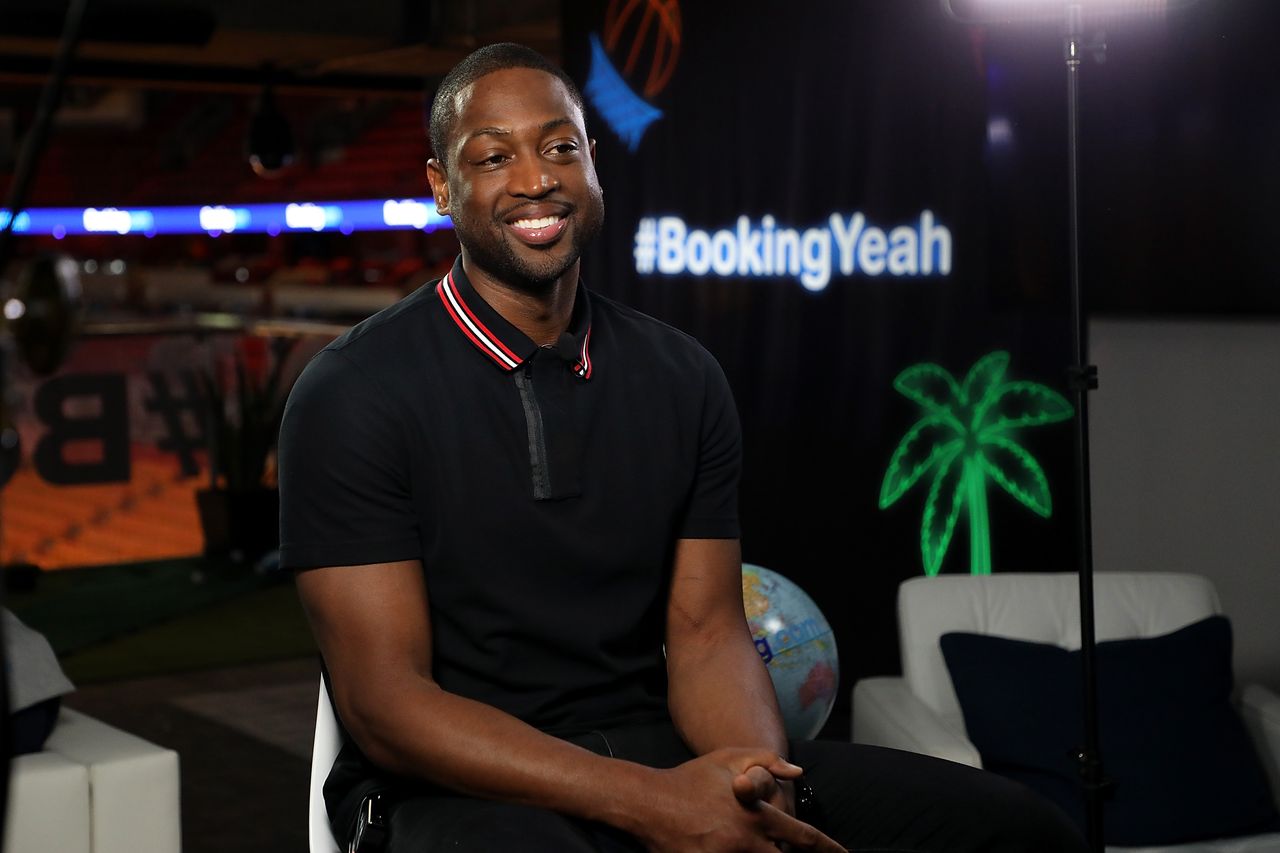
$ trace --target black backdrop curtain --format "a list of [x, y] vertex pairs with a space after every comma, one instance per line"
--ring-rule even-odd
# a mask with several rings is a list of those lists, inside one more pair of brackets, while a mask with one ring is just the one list
[[[922, 573], [920, 531], [928, 478], [884, 511], [876, 505], [889, 457], [922, 410], [892, 388], [895, 375], [911, 365], [933, 361], [961, 380], [972, 363], [995, 349], [1010, 352], [1009, 378], [1038, 382], [1065, 394], [1071, 335], [1067, 293], [1065, 76], [1059, 36], [1051, 31], [984, 31], [947, 20], [934, 0], [698, 3], [565, 0], [563, 50], [567, 69], [588, 90], [588, 120], [606, 200], [606, 231], [584, 260], [587, 284], [695, 335], [724, 365], [743, 419], [745, 450], [742, 508], [744, 558], [791, 577], [816, 600], [835, 630], [841, 658], [841, 684], [828, 735], [847, 732], [849, 691], [857, 677], [898, 671], [894, 602], [898, 582]], [[1280, 312], [1276, 261], [1264, 242], [1279, 224], [1263, 193], [1278, 184], [1280, 66], [1270, 48], [1280, 15], [1236, 2], [1205, 5], [1185, 18], [1112, 33], [1109, 63], [1083, 68], [1084, 273], [1091, 307], [1117, 311]], [[1057, 423], [1019, 432], [1018, 440], [1042, 466], [1052, 493], [1053, 515], [1042, 519], [993, 486], [987, 487], [994, 571], [1075, 571], [1071, 424]], [[794, 275], [741, 275], [754, 261], [725, 255], [705, 273], [663, 274], [635, 251], [642, 229], [678, 219], [685, 231], [764, 231], [767, 216], [774, 229], [826, 229], [834, 271], [823, 287]], [[922, 259], [874, 274], [885, 254], [856, 255], [852, 274], [842, 274], [832, 215], [862, 218], [892, 236], [900, 225], [922, 234], [925, 211], [950, 234], [949, 270], [936, 253], [926, 276]], [[968, 528], [963, 516], [942, 565], [943, 572], [969, 572]], [[646, 109], [662, 112], [629, 146], [625, 132]], [[630, 93], [609, 90], [593, 42]]]

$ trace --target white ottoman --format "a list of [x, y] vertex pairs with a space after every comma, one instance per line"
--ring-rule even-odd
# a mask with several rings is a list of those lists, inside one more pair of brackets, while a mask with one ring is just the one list
[[4, 853], [35, 853], [39, 851], [64, 851], [68, 853], [91, 853], [90, 832], [89, 771], [87, 767], [55, 753], [46, 751], [17, 757], [11, 764], [10, 787], [3, 846]]
[[11, 797], [4, 842], [4, 853], [44, 853], [48, 851], [96, 853], [180, 853], [179, 761], [177, 753], [120, 730], [74, 710], [63, 708], [43, 753], [22, 757], [14, 762]]

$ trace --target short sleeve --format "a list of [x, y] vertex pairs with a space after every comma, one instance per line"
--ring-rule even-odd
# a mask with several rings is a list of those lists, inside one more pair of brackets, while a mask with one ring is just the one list
[[281, 565], [295, 569], [324, 566], [355, 565], [420, 558], [421, 552], [417, 520], [409, 480], [410, 448], [401, 414], [396, 411], [377, 385], [339, 350], [323, 350], [313, 358], [294, 385], [285, 408], [279, 442]]
[[733, 539], [740, 536], [738, 513], [738, 493], [741, 465], [741, 431], [736, 407], [727, 381], [717, 362], [704, 350], [705, 362], [697, 468], [688, 506], [679, 533], [681, 538]]

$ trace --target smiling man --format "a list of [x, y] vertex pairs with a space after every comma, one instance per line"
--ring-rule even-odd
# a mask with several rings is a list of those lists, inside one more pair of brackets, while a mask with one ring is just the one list
[[363, 799], [377, 793], [389, 809], [390, 851], [623, 851], [843, 850], [845, 845], [927, 851], [1072, 851], [1084, 849], [1064, 818], [1026, 792], [984, 773], [907, 754], [843, 744], [787, 744], [772, 687], [746, 626], [741, 597], [737, 510], [740, 435], [732, 397], [716, 361], [689, 336], [586, 289], [579, 278], [579, 257], [600, 229], [604, 210], [580, 94], [567, 76], [531, 50], [510, 44], [485, 47], [464, 60], [442, 83], [432, 108], [429, 178], [438, 209], [451, 216], [463, 251], [450, 273], [351, 329], [316, 356], [291, 392], [280, 441], [282, 561], [291, 567], [319, 645], [346, 740], [324, 789], [336, 838], [347, 844]]

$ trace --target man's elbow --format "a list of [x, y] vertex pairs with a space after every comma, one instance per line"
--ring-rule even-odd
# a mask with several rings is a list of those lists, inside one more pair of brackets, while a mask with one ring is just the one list
[[669, 661], [673, 653], [697, 658], [722, 654], [726, 648], [732, 650], [744, 646], [754, 648], [750, 631], [744, 616], [735, 613], [729, 616], [697, 617], [680, 611], [677, 617], [669, 617], [668, 631], [666, 639], [666, 648]]
[[423, 679], [410, 690], [402, 688], [389, 690], [359, 689], [352, 695], [338, 697], [339, 716], [348, 735], [368, 760], [375, 765], [389, 772], [400, 774], [412, 774], [413, 763], [408, 754], [406, 734], [412, 730], [413, 704], [421, 701], [420, 694], [440, 692], [433, 682]]

